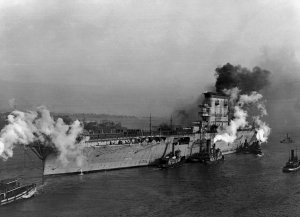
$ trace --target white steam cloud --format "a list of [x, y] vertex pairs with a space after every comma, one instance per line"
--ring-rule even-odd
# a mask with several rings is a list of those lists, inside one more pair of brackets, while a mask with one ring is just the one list
[[234, 120], [231, 120], [230, 124], [222, 134], [215, 135], [214, 142], [222, 140], [228, 143], [231, 143], [235, 141], [237, 132], [238, 129], [246, 126], [248, 123], [246, 120], [248, 115], [246, 111], [242, 110], [239, 106], [235, 106], [234, 109]]
[[257, 133], [255, 138], [260, 142], [267, 142], [268, 137], [270, 134], [270, 129], [268, 125], [259, 118], [264, 117], [262, 116], [268, 115], [263, 101], [262, 100], [263, 96], [255, 91], [251, 92], [249, 95], [245, 94], [240, 95], [240, 90], [237, 88], [231, 88], [233, 89], [223, 91], [230, 96], [230, 102], [235, 105], [234, 108], [234, 119], [230, 121], [229, 126], [222, 132], [215, 136], [214, 142], [221, 141], [221, 140], [230, 143], [234, 142], [237, 136], [237, 130], [240, 128], [245, 128], [248, 124], [247, 118], [249, 113], [245, 110], [246, 105], [255, 105], [260, 115], [253, 117]]
[[269, 126], [258, 117], [254, 117], [255, 122], [257, 126], [259, 126], [259, 129], [258, 127], [257, 132], [256, 137], [258, 141], [263, 142], [267, 142], [268, 137], [270, 134], [271, 130]]
[[245, 104], [256, 103], [264, 97], [260, 94], [254, 91], [249, 95], [245, 95], [247, 94], [240, 95], [239, 103], [240, 103], [242, 107]]
[[50, 116], [50, 112], [44, 107], [42, 106], [37, 108], [37, 111], [21, 112], [23, 111], [13, 111], [8, 117], [8, 124], [0, 131], [0, 158], [7, 160], [8, 158], [13, 156], [13, 148], [17, 145], [28, 145], [34, 142], [39, 142], [40, 145], [49, 145], [58, 150], [59, 158], [64, 165], [70, 160], [75, 160], [79, 166], [82, 164], [83, 158], [80, 146], [77, 144], [76, 139], [83, 130], [78, 120], [74, 121], [72, 125], [66, 125], [60, 117], [56, 121]]

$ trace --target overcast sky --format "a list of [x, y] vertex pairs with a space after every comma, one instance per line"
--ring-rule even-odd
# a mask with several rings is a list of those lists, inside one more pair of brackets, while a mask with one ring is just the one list
[[292, 51], [295, 61], [300, 61], [300, 4], [298, 0], [293, 1], [265, 0], [253, 1], [223, 0], [114, 0], [61, 0], [53, 1], [31, 0], [0, 0], [0, 110], [9, 109], [9, 99], [15, 98], [19, 109], [29, 109], [42, 104], [47, 106], [50, 110], [58, 112], [88, 112], [133, 115], [143, 116], [151, 113], [157, 116], [169, 116], [176, 107], [193, 101], [206, 89], [214, 83], [214, 68], [228, 62], [251, 68], [261, 63], [266, 51], [274, 51], [283, 49]]

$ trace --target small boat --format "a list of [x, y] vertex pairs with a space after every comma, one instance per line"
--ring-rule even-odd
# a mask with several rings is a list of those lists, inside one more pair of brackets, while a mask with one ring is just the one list
[[280, 142], [280, 143], [289, 144], [294, 143], [294, 140], [290, 137], [289, 136], [287, 133], [286, 138], [282, 139]]
[[33, 196], [36, 192], [36, 184], [22, 185], [20, 184], [19, 179], [16, 178], [12, 179], [0, 180], [0, 205], [4, 205], [9, 203], [14, 202], [21, 199], [27, 199]]
[[159, 168], [164, 169], [171, 168], [179, 166], [183, 164], [185, 160], [185, 157], [181, 156], [181, 151], [179, 150], [174, 151], [176, 152], [172, 152], [168, 154], [164, 157], [160, 159], [160, 162], [158, 166]]
[[200, 162], [205, 164], [209, 164], [214, 163], [219, 161], [224, 160], [224, 156], [219, 148], [216, 148], [216, 147], [215, 143], [212, 148], [206, 147], [208, 148], [201, 149], [200, 152], [196, 153], [195, 153], [187, 160], [190, 162]]
[[244, 143], [241, 147], [240, 145], [236, 150], [236, 153], [250, 154], [254, 154], [259, 157], [262, 157], [264, 155], [261, 149], [261, 145], [260, 145], [259, 141], [255, 141], [251, 144], [248, 143], [246, 139]]
[[300, 169], [300, 161], [298, 159], [297, 155], [294, 155], [294, 150], [291, 150], [291, 154], [288, 161], [284, 167], [283, 168], [283, 172], [292, 172], [296, 171]]
[[236, 148], [236, 153], [250, 154], [251, 153], [250, 150], [250, 146], [247, 140], [247, 138], [242, 145]]
[[264, 153], [260, 153], [262, 154], [256, 154], [257, 157], [263, 157], [264, 155]]
[[224, 160], [224, 156], [219, 148], [215, 149], [215, 145], [210, 151], [211, 152], [207, 154], [204, 159], [203, 162], [206, 164], [216, 163], [217, 162], [222, 161]]
[[[158, 160], [158, 167], [162, 169], [164, 169], [176, 167], [182, 165], [185, 161], [185, 156], [181, 156], [181, 152], [179, 149], [175, 151], [175, 146], [178, 146], [179, 144], [179, 143], [176, 138], [176, 140], [173, 141], [172, 146], [172, 150], [169, 154], [165, 155], [165, 154], [159, 159]], [[167, 149], [167, 146], [166, 147]]]
[[261, 145], [260, 145], [259, 141], [255, 141], [255, 143], [254, 141], [250, 147], [249, 145], [249, 149], [250, 153], [254, 154], [260, 157], [262, 157], [264, 155], [261, 149]]

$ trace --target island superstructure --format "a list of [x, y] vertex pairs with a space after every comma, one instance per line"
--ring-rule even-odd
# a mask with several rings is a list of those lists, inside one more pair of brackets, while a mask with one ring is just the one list
[[214, 143], [213, 140], [219, 131], [225, 129], [229, 124], [231, 111], [229, 97], [223, 94], [210, 92], [205, 92], [203, 102], [200, 106], [199, 116], [199, 120], [194, 122], [193, 131], [188, 133], [179, 132], [175, 132], [171, 135], [159, 135], [132, 137], [123, 137], [103, 139], [92, 140], [86, 137], [79, 142], [82, 158], [80, 163], [74, 159], [64, 163], [60, 161], [58, 152], [55, 148], [42, 146], [42, 144], [34, 143], [30, 147], [43, 162], [43, 171], [44, 175], [50, 175], [70, 173], [88, 172], [106, 170], [145, 166], [154, 164], [160, 159], [170, 152], [180, 150], [181, 155], [186, 159], [197, 156], [201, 153], [205, 153], [210, 156], [218, 150], [225, 154], [233, 153], [246, 141], [251, 144], [256, 142], [256, 132], [253, 128], [241, 129], [237, 132], [237, 137], [235, 141], [231, 143], [227, 143], [223, 141], [218, 141]]

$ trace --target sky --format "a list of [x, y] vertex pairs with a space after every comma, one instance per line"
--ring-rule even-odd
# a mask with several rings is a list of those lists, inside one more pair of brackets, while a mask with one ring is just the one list
[[10, 110], [9, 101], [14, 98], [18, 109], [31, 109], [39, 105], [45, 105], [53, 112], [78, 112], [144, 116], [150, 113], [155, 116], [169, 116], [173, 110], [196, 100], [202, 92], [211, 88], [215, 81], [214, 70], [219, 66], [229, 63], [250, 68], [260, 66], [272, 72], [280, 68], [279, 72], [274, 72], [274, 81], [280, 80], [288, 73], [280, 62], [287, 60], [298, 67], [292, 67], [293, 75], [289, 77], [300, 82], [299, 62], [300, 58], [300, 1], [263, 0], [251, 1], [225, 0], [65, 0], [52, 0], [48, 1], [36, 0], [0, 0], [0, 111]]

